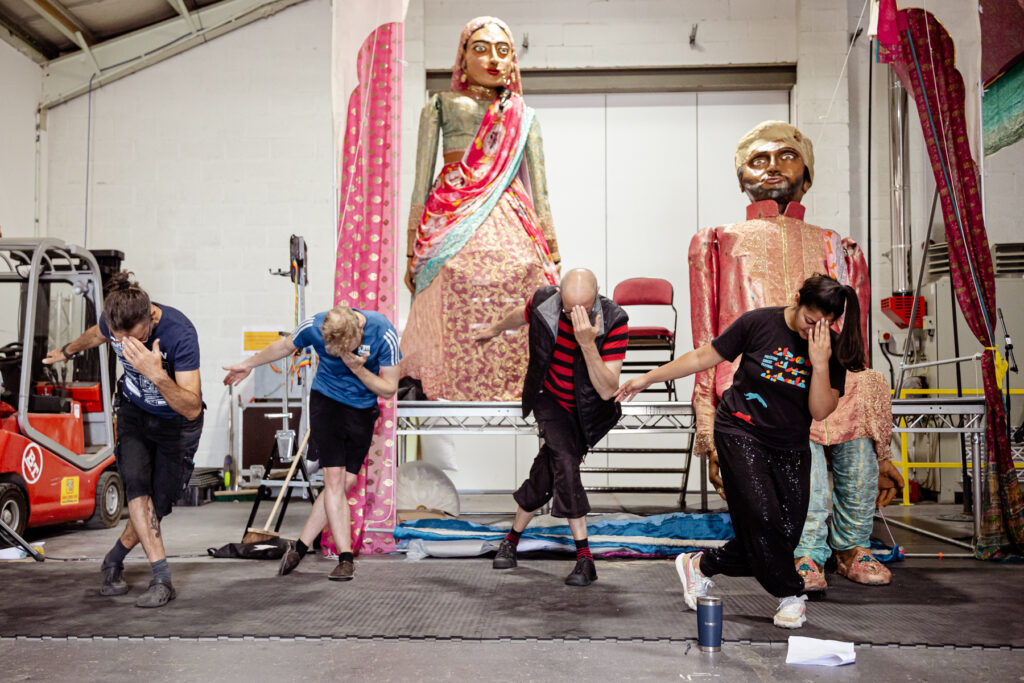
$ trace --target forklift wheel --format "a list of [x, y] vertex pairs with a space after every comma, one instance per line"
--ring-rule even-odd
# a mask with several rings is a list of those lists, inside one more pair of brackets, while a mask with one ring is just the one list
[[115, 471], [107, 471], [102, 473], [97, 483], [95, 509], [91, 518], [86, 522], [86, 526], [93, 529], [110, 528], [118, 524], [122, 516], [124, 505], [124, 492], [119, 474]]
[[28, 513], [28, 508], [26, 496], [19, 486], [12, 483], [5, 482], [0, 484], [0, 518], [19, 535], [23, 534], [27, 525]]

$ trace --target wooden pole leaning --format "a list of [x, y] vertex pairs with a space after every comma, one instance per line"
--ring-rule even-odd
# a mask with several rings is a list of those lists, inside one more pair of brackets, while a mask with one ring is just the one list
[[303, 455], [307, 445], [311, 429], [307, 429], [296, 454], [293, 459], [283, 484], [268, 518], [262, 529], [252, 527], [248, 528], [243, 538], [242, 543], [256, 543], [270, 540], [279, 537], [279, 533], [270, 530], [290, 484], [300, 459]]

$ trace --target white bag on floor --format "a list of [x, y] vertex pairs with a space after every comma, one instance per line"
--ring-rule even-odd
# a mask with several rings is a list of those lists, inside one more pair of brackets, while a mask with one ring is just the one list
[[440, 468], [428, 462], [415, 461], [404, 464], [397, 469], [396, 504], [398, 511], [420, 509], [441, 511], [454, 517], [460, 514], [460, 503], [458, 493], [454, 484]]
[[445, 470], [458, 471], [454, 438], [450, 435], [420, 435], [421, 460]]

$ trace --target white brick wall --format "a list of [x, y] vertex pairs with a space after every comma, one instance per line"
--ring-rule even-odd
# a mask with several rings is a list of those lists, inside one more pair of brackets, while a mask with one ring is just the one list
[[[330, 9], [327, 0], [310, 0], [93, 92], [93, 126], [89, 208], [88, 247], [123, 249], [128, 267], [157, 301], [179, 308], [195, 322], [201, 342], [203, 391], [209, 411], [197, 463], [218, 467], [226, 453], [228, 400], [221, 367], [239, 358], [241, 326], [265, 323], [287, 329], [292, 325], [293, 293], [289, 280], [268, 275], [267, 268], [287, 267], [289, 235], [304, 235], [311, 251], [307, 312], [330, 307], [333, 284], [334, 236], [330, 86]], [[49, 119], [49, 234], [78, 244], [84, 240], [84, 191], [87, 97], [81, 97], [52, 110]]]
[[847, 6], [840, 0], [821, 2], [803, 0], [799, 5], [798, 36], [797, 83], [794, 94], [795, 123], [815, 144], [815, 184], [804, 199], [811, 222], [837, 231], [844, 236], [850, 233], [849, 148], [849, 117], [847, 77], [842, 68], [848, 37], [845, 28], [847, 20]]
[[40, 95], [42, 73], [40, 67], [5, 42], [0, 41], [0, 131], [4, 140], [0, 143], [0, 229], [6, 237], [34, 236], [35, 184], [35, 115]]
[[[487, 11], [507, 21], [520, 44], [524, 35], [529, 35], [529, 49], [520, 55], [521, 68], [567, 68], [792, 62], [796, 60], [796, 0], [730, 0], [719, 2], [696, 0], [566, 0], [552, 3], [546, 0], [525, 0], [490, 3], [485, 6], [471, 0], [427, 1], [425, 5], [425, 63], [428, 69], [449, 69], [454, 58], [458, 34], [466, 21]], [[692, 25], [698, 25], [696, 46], [688, 45]]]

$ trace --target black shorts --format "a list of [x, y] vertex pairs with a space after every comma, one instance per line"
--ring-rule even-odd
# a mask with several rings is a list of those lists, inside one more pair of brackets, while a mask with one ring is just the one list
[[307, 460], [319, 460], [321, 467], [345, 467], [349, 473], [358, 474], [365, 460], [373, 438], [375, 424], [380, 412], [377, 403], [368, 408], [357, 408], [344, 404], [315, 391], [310, 392], [310, 434]]
[[194, 467], [193, 459], [198, 446], [203, 427], [203, 413], [193, 421], [180, 416], [167, 418], [153, 415], [121, 396], [117, 413], [117, 443], [115, 451], [117, 465], [128, 501], [144, 496], [150, 496], [157, 516], [162, 518], [171, 512], [172, 506], [187, 485]]

